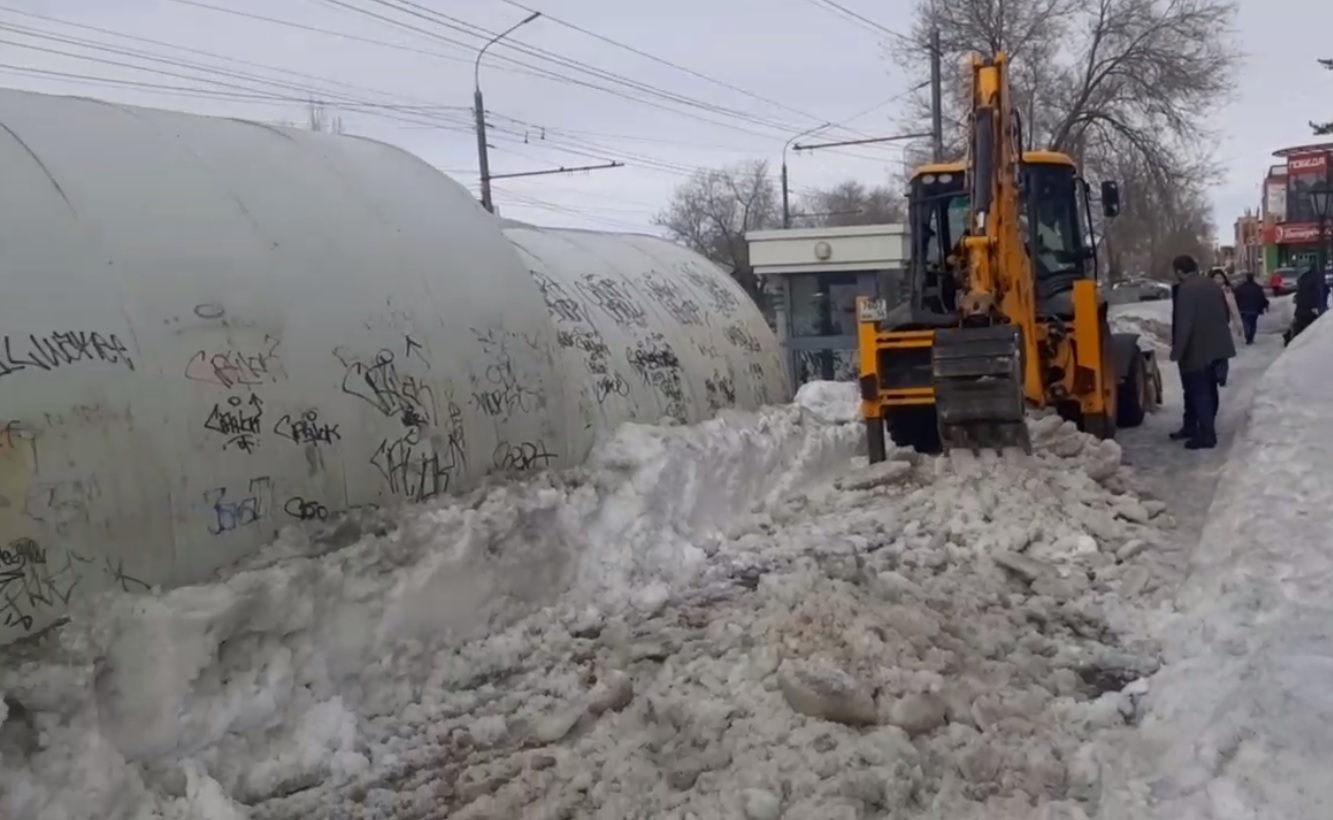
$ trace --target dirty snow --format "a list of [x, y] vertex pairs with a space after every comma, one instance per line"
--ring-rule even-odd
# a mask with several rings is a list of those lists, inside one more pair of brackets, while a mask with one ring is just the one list
[[[1307, 533], [1293, 529], [1265, 550], [1238, 546], [1263, 535], [1243, 512], [1291, 502], [1278, 489], [1228, 474], [1188, 612], [1175, 631], [1160, 629], [1184, 570], [1182, 534], [1161, 499], [1173, 489], [1146, 467], [1125, 467], [1120, 443], [1098, 442], [1051, 416], [1031, 419], [1035, 453], [924, 458], [896, 450], [884, 465], [864, 465], [854, 385], [808, 384], [793, 405], [686, 427], [627, 426], [599, 446], [585, 468], [486, 486], [464, 498], [307, 534], [296, 532], [216, 582], [152, 596], [106, 595], [75, 610], [70, 623], [37, 643], [0, 650], [0, 817], [17, 820], [284, 820], [288, 818], [526, 820], [947, 818], [951, 820], [1143, 818], [1155, 789], [1230, 795], [1302, 750], [1328, 761], [1333, 743], [1313, 736], [1266, 763], [1233, 741], [1264, 720], [1281, 727], [1262, 670], [1227, 652], [1248, 646], [1278, 665], [1269, 684], [1326, 712], [1294, 672], [1305, 645], [1321, 652], [1317, 593], [1276, 548]], [[1170, 736], [1209, 736], [1212, 746], [1143, 746], [1133, 727], [1145, 718]], [[1278, 458], [1285, 480], [1311, 482], [1295, 454], [1314, 440], [1290, 438]], [[1163, 446], [1158, 429], [1125, 436], [1131, 457]], [[1291, 636], [1244, 617], [1248, 609], [1290, 618]], [[1254, 463], [1266, 463], [1261, 435], [1251, 430], [1237, 447]], [[1157, 784], [1139, 766], [1157, 752], [1169, 779]], [[1159, 674], [1162, 635], [1179, 666]], [[1248, 379], [1274, 351], [1255, 348]], [[1247, 597], [1236, 579], [1267, 578]]]
[[[1132, 492], [1115, 443], [1096, 442], [1052, 417], [1034, 420], [1034, 456], [921, 459], [903, 453], [887, 464], [855, 467], [860, 424], [831, 424], [797, 404], [756, 414], [733, 414], [694, 428], [626, 427], [582, 469], [479, 490], [461, 501], [427, 507], [337, 550], [355, 531], [309, 540], [295, 534], [225, 580], [151, 597], [109, 596], [92, 603], [43, 645], [10, 649], [0, 680], [9, 714], [0, 737], [0, 773], [6, 818], [474, 818], [871, 817], [895, 807], [1027, 818], [1031, 801], [1085, 797], [1098, 775], [1079, 762], [1083, 743], [1134, 715], [1134, 698], [1117, 690], [1156, 667], [1152, 652], [1116, 634], [1117, 612], [1160, 585], [1151, 567], [1165, 505]], [[846, 419], [853, 411], [824, 395], [823, 416]]]
[[1333, 555], [1328, 546], [1333, 523], [1333, 377], [1330, 367], [1333, 327], [1323, 318], [1298, 338], [1261, 378], [1246, 425], [1224, 471], [1194, 558], [1191, 576], [1178, 597], [1182, 615], [1168, 634], [1165, 671], [1154, 681], [1142, 741], [1146, 783], [1159, 798], [1158, 817], [1185, 820], [1256, 818], [1287, 820], [1333, 816], [1333, 735], [1326, 729], [1333, 717], [1329, 659], [1333, 654]]

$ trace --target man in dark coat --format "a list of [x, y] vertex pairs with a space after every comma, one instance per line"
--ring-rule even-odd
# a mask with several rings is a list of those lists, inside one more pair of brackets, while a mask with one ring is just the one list
[[1171, 361], [1178, 362], [1187, 405], [1193, 409], [1193, 429], [1182, 429], [1173, 438], [1187, 437], [1187, 449], [1209, 449], [1217, 445], [1215, 424], [1219, 400], [1218, 381], [1219, 365], [1235, 356], [1236, 351], [1230, 328], [1230, 311], [1224, 292], [1216, 282], [1200, 274], [1197, 263], [1191, 256], [1185, 255], [1174, 259], [1173, 267], [1179, 280], [1173, 312]]
[[1294, 301], [1294, 321], [1288, 335], [1288, 342], [1312, 323], [1325, 309], [1326, 297], [1323, 276], [1316, 266], [1312, 266], [1298, 277]]
[[1246, 345], [1252, 345], [1256, 334], [1258, 316], [1268, 310], [1269, 301], [1262, 287], [1255, 279], [1255, 274], [1246, 272], [1242, 282], [1234, 287], [1233, 294], [1241, 320]]

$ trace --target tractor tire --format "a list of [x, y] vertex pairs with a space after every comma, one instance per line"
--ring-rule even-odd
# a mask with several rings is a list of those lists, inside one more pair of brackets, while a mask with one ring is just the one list
[[1132, 359], [1126, 379], [1118, 387], [1116, 421], [1119, 427], [1128, 429], [1140, 426], [1145, 419], [1150, 400], [1151, 387], [1142, 355], [1137, 355]]

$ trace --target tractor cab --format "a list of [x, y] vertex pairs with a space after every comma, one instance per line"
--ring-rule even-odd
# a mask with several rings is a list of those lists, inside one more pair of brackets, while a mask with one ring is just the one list
[[[1072, 291], [1075, 280], [1096, 278], [1096, 256], [1088, 185], [1079, 177], [1071, 160], [1059, 153], [1028, 152], [1024, 154], [1022, 194], [1022, 230], [1033, 271], [1039, 315], [1067, 319], [1072, 316]], [[947, 327], [957, 324], [958, 294], [965, 290], [966, 271], [960, 266], [960, 240], [967, 234], [970, 205], [970, 190], [962, 163], [925, 165], [912, 175], [908, 193], [911, 250], [908, 261], [911, 296], [884, 324], [908, 330]]]

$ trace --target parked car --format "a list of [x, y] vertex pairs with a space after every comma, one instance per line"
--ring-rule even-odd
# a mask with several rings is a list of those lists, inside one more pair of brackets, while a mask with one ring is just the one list
[[1169, 284], [1155, 280], [1145, 279], [1137, 279], [1118, 283], [1112, 287], [1113, 297], [1109, 300], [1115, 303], [1162, 300], [1171, 298], [1171, 288]]
[[1295, 292], [1300, 273], [1296, 269], [1285, 267], [1275, 270], [1270, 278], [1269, 287], [1274, 296], [1286, 295]]

